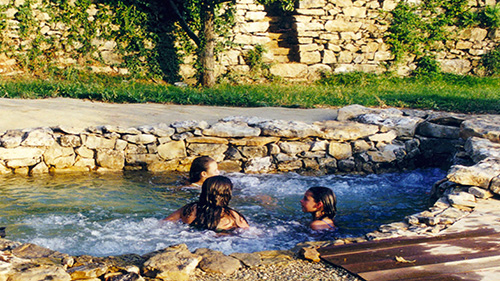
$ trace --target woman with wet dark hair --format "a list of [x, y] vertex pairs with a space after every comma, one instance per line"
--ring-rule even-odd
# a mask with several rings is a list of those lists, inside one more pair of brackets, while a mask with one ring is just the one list
[[247, 221], [242, 214], [231, 208], [228, 205], [232, 197], [233, 184], [229, 178], [222, 176], [213, 176], [206, 179], [203, 183], [201, 193], [198, 201], [186, 205], [176, 211], [165, 219], [167, 221], [180, 221], [197, 227], [217, 231], [227, 231], [239, 228], [248, 228], [249, 226]]

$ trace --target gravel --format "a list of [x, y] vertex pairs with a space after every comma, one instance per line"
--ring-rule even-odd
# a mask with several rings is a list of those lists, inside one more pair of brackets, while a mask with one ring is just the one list
[[243, 268], [230, 275], [205, 273], [197, 268], [195, 275], [189, 280], [200, 281], [213, 281], [236, 280], [287, 280], [330, 281], [361, 281], [364, 280], [355, 276], [343, 269], [321, 262], [316, 263], [303, 260], [293, 260], [276, 264], [261, 266], [254, 268]]

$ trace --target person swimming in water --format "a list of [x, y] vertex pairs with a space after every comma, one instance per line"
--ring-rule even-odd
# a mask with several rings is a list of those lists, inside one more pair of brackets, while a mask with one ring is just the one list
[[208, 156], [201, 156], [194, 159], [191, 165], [189, 173], [189, 185], [185, 186], [185, 188], [200, 189], [204, 181], [208, 178], [214, 176], [219, 175], [220, 173], [217, 162], [212, 158]]
[[328, 229], [335, 230], [334, 219], [337, 211], [336, 206], [336, 197], [333, 191], [326, 187], [319, 186], [315, 186], [308, 189], [305, 193], [303, 198], [300, 202], [302, 207], [302, 211], [307, 213], [311, 213], [313, 220], [309, 225], [311, 229], [316, 230], [323, 230]]
[[187, 224], [204, 229], [219, 231], [229, 231], [240, 228], [248, 228], [249, 226], [247, 221], [243, 215], [228, 206], [229, 202], [232, 197], [233, 184], [229, 178], [222, 176], [213, 176], [208, 178], [203, 182], [200, 196], [198, 201], [186, 205], [176, 211], [163, 220], [168, 221], [181, 221]]

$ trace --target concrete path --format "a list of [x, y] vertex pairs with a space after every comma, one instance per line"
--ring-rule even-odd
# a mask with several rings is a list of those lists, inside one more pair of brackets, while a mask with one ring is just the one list
[[248, 108], [224, 107], [185, 105], [159, 104], [114, 104], [84, 100], [64, 98], [36, 99], [12, 99], [0, 98], [0, 132], [9, 129], [19, 129], [61, 125], [82, 128], [99, 125], [117, 125], [127, 127], [131, 127], [161, 123], [170, 124], [177, 121], [196, 120], [205, 120], [211, 125], [223, 117], [232, 116], [255, 116], [273, 119], [304, 121], [310, 123], [316, 121], [331, 120], [336, 118], [338, 110], [325, 108], [317, 109], [297, 109], [270, 107]]

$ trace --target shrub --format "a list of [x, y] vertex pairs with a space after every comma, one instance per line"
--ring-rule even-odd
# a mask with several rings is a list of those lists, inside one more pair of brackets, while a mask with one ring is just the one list
[[486, 6], [483, 10], [479, 11], [477, 16], [479, 23], [480, 26], [486, 28], [499, 28], [500, 26], [500, 5], [495, 5], [493, 6]]
[[253, 70], [257, 69], [261, 69], [264, 65], [263, 60], [263, 54], [266, 50], [265, 49], [262, 45], [258, 44], [252, 49], [247, 51], [245, 55], [244, 54], [244, 59], [247, 64]]
[[500, 73], [500, 45], [497, 45], [496, 47], [484, 55], [481, 59], [481, 65], [485, 68], [486, 74], [486, 75], [490, 76], [495, 75]]
[[433, 57], [426, 55], [419, 58], [416, 63], [417, 68], [414, 70], [412, 74], [416, 76], [435, 76], [441, 73], [440, 65], [439, 64]]

